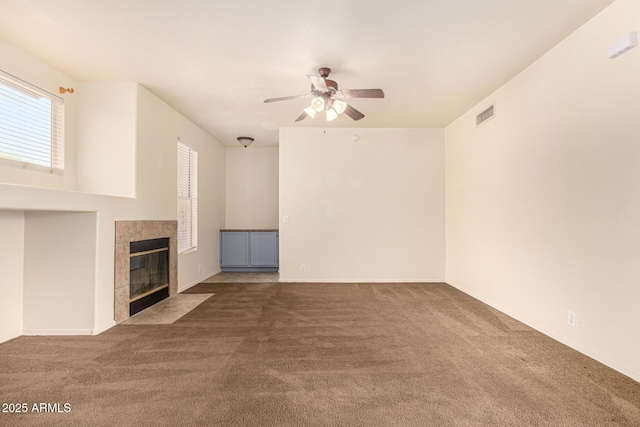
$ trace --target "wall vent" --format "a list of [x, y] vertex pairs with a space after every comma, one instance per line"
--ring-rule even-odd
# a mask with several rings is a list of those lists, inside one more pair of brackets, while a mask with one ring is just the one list
[[494, 109], [494, 105], [492, 105], [486, 109], [476, 116], [476, 126], [478, 126], [490, 119], [494, 117], [495, 114]]

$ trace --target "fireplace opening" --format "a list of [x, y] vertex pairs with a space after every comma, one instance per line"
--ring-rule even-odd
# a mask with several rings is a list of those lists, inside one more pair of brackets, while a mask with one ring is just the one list
[[169, 273], [168, 269], [169, 261], [169, 238], [162, 238], [160, 239], [155, 239], [132, 242], [130, 244], [130, 315], [133, 315], [166, 298], [169, 296]]

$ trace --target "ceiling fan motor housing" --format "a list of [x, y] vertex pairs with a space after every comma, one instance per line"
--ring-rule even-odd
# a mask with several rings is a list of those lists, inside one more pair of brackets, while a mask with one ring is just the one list
[[320, 76], [326, 79], [330, 73], [331, 71], [331, 69], [327, 67], [322, 67], [318, 69], [318, 71]]

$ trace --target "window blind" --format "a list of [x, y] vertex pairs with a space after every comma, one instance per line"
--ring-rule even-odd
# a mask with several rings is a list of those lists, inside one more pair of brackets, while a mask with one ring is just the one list
[[4, 72], [0, 71], [0, 161], [13, 165], [44, 170], [61, 174], [64, 169], [64, 100], [13, 76]]
[[197, 171], [198, 155], [197, 151], [180, 140], [178, 140], [178, 236], [178, 249], [179, 253], [197, 249]]

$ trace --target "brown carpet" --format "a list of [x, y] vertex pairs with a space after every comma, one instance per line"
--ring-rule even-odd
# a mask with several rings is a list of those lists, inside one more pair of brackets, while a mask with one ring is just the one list
[[0, 414], [0, 425], [115, 425], [305, 426], [640, 426], [640, 384], [527, 327], [445, 284], [243, 284], [205, 283], [186, 292], [216, 294], [171, 325], [119, 325], [96, 337], [22, 337], [0, 345], [0, 402], [9, 403], [47, 403], [70, 403], [71, 413]]

